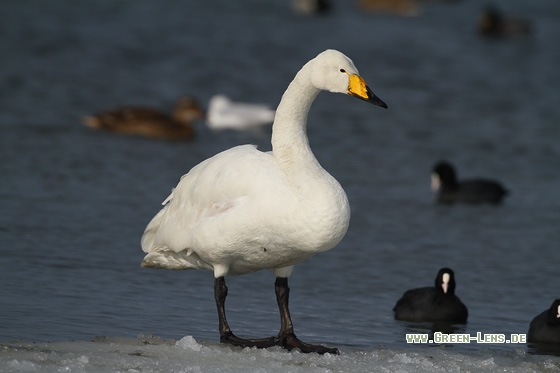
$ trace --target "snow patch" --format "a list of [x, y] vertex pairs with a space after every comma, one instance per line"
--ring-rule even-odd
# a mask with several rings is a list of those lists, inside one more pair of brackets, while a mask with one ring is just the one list
[[198, 344], [194, 337], [190, 336], [186, 336], [176, 342], [176, 346], [186, 350], [199, 351], [202, 349], [202, 345]]

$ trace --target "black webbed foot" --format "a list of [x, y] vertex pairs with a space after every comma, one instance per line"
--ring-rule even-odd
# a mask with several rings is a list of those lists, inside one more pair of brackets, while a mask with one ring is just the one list
[[331, 348], [320, 345], [314, 345], [306, 343], [300, 340], [292, 333], [283, 336], [279, 336], [279, 345], [291, 352], [292, 349], [299, 349], [303, 353], [312, 353], [314, 352], [320, 354], [330, 353], [331, 354], [339, 354], [339, 350], [336, 348]]
[[219, 277], [215, 279], [214, 290], [219, 319], [220, 342], [242, 347], [247, 347], [266, 348], [275, 346], [279, 346], [290, 351], [294, 349], [298, 349], [303, 353], [314, 353], [323, 354], [328, 353], [335, 354], [339, 354], [339, 350], [335, 348], [331, 348], [319, 345], [314, 345], [303, 342], [298, 339], [293, 332], [293, 327], [288, 307], [289, 289], [287, 282], [287, 278], [278, 277], [275, 284], [275, 290], [281, 318], [281, 328], [278, 336], [261, 339], [245, 339], [235, 336], [232, 332], [227, 322], [225, 310], [225, 301], [228, 291], [224, 277]]
[[260, 339], [244, 339], [236, 336], [230, 332], [221, 335], [220, 339], [220, 343], [226, 343], [245, 348], [245, 347], [249, 347], [266, 348], [278, 345], [278, 337], [272, 337]]
[[220, 343], [229, 344], [245, 348], [246, 347], [267, 348], [275, 346], [279, 346], [289, 351], [294, 349], [298, 349], [303, 353], [314, 353], [323, 354], [328, 353], [335, 354], [339, 354], [339, 350], [335, 348], [331, 348], [320, 345], [314, 345], [306, 343], [298, 339], [293, 333], [282, 336], [259, 339], [246, 339], [235, 336], [232, 332], [224, 334], [220, 338]]

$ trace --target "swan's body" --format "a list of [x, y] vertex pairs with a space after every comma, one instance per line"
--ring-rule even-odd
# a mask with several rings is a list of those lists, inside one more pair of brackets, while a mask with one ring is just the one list
[[[199, 164], [183, 177], [167, 200], [167, 205], [148, 225], [142, 241], [143, 248], [148, 254], [142, 264], [148, 267], [179, 269], [213, 269], [217, 277], [229, 274], [244, 274], [267, 268], [273, 269], [290, 266], [318, 252], [330, 249], [340, 241], [347, 230], [350, 214], [348, 202], [344, 191], [335, 179], [320, 167], [318, 163], [299, 170], [302, 179], [295, 185], [289, 183], [285, 173], [280, 170], [273, 154], [260, 152], [254, 146], [244, 145], [227, 150]], [[238, 167], [227, 166], [231, 162], [238, 163]]]
[[103, 129], [119, 133], [133, 135], [137, 135], [154, 138], [167, 139], [189, 139], [193, 137], [195, 133], [193, 125], [193, 121], [203, 117], [204, 113], [195, 99], [188, 97], [182, 97], [176, 103], [172, 113], [169, 115], [151, 107], [133, 106], [122, 107], [98, 113], [84, 118], [84, 123], [88, 126], [95, 129]]
[[[349, 94], [381, 106], [386, 107], [367, 87], [350, 59], [339, 52], [327, 50], [308, 62], [298, 73], [284, 94], [276, 112], [272, 137], [272, 152], [264, 153], [251, 146], [238, 146], [220, 153], [196, 166], [184, 176], [165, 202], [165, 206], [149, 223], [142, 238], [142, 248], [147, 254], [141, 264], [146, 267], [176, 269], [212, 269], [216, 278], [215, 290], [220, 318], [221, 341], [239, 345], [265, 347], [279, 343], [288, 349], [299, 348], [305, 352], [325, 352], [334, 350], [305, 344], [294, 338], [287, 308], [287, 281], [293, 266], [319, 252], [332, 249], [346, 234], [350, 216], [350, 210], [346, 194], [338, 182], [321, 167], [310, 149], [306, 133], [307, 114], [320, 89]], [[223, 276], [230, 274], [245, 274], [264, 269], [273, 269], [277, 278], [276, 289], [282, 317], [282, 330], [274, 340], [242, 340], [232, 335], [225, 319], [224, 301], [227, 290]]]
[[275, 115], [275, 111], [265, 104], [261, 104], [234, 102], [224, 95], [214, 95], [210, 100], [208, 105], [207, 122], [208, 126], [213, 129], [232, 129], [243, 130], [263, 125], [272, 123]]
[[434, 287], [426, 287], [413, 289], [406, 291], [393, 308], [395, 319], [414, 322], [435, 322], [466, 323], [468, 316], [468, 309], [459, 298], [455, 294], [455, 285], [454, 272], [448, 268], [441, 268], [436, 277]]
[[[280, 269], [291, 266], [319, 252], [331, 249], [342, 239], [348, 227], [350, 211], [346, 194], [338, 182], [322, 168], [311, 151], [305, 131], [307, 113], [320, 89], [312, 84], [316, 65], [328, 56], [333, 58], [351, 74], [355, 74], [356, 70], [351, 61], [338, 52], [328, 51], [304, 66], [287, 89], [279, 106], [273, 129], [272, 141], [273, 151], [269, 153], [260, 152], [253, 146], [238, 146], [220, 153], [196, 166], [184, 176], [168, 198], [165, 206], [148, 225], [142, 239], [142, 248], [147, 254], [143, 262], [146, 267], [181, 269], [213, 269], [217, 278], [229, 274], [242, 274], [264, 269]], [[343, 77], [340, 90], [346, 92], [348, 88], [348, 75], [334, 68], [333, 75]], [[325, 79], [322, 75], [315, 79]]]

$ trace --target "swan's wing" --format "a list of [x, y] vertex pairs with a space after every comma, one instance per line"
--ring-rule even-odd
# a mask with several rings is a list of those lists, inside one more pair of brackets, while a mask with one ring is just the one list
[[231, 239], [229, 232], [240, 231], [240, 227], [250, 219], [256, 219], [256, 215], [240, 209], [248, 209], [253, 205], [263, 206], [285, 186], [284, 176], [279, 172], [271, 154], [258, 151], [255, 146], [247, 145], [233, 148], [220, 153], [196, 166], [187, 174], [183, 176], [177, 186], [165, 201], [166, 205], [149, 223], [142, 239], [142, 246], [145, 253], [164, 248], [177, 252], [201, 246], [206, 238], [226, 242]]

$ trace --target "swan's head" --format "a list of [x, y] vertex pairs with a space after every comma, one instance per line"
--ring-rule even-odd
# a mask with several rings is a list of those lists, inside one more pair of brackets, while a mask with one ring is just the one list
[[312, 60], [313, 66], [311, 74], [311, 81], [314, 86], [320, 89], [332, 92], [344, 93], [358, 98], [384, 108], [388, 106], [372, 92], [358, 72], [352, 61], [342, 53], [335, 50], [326, 50], [318, 55], [315, 59]]

